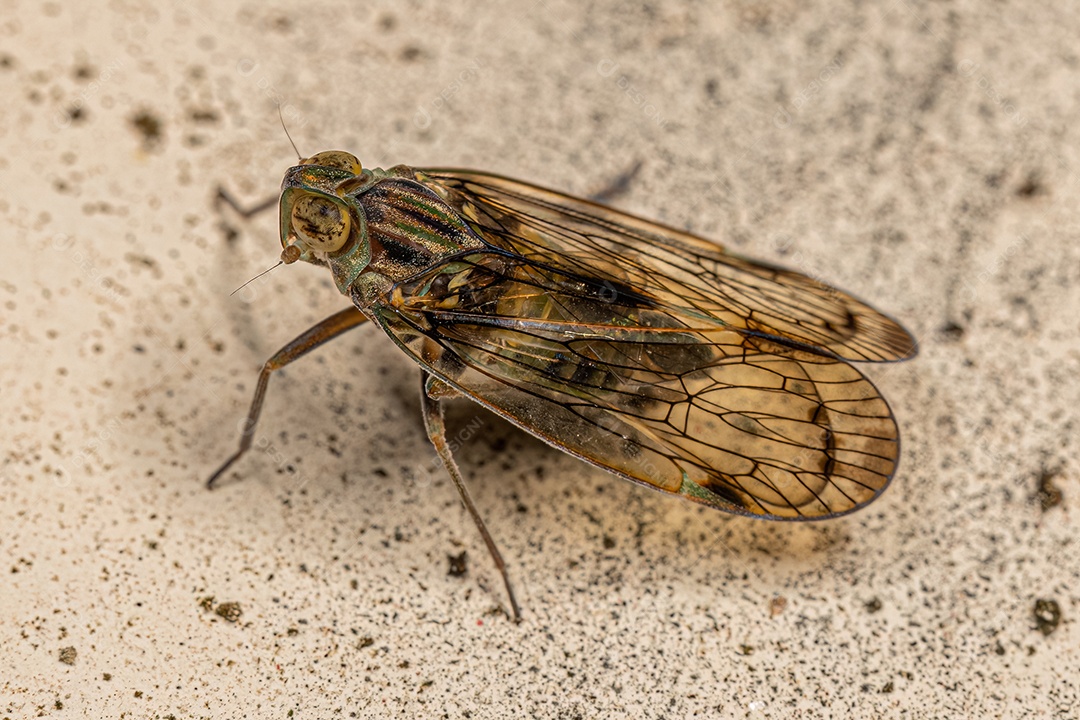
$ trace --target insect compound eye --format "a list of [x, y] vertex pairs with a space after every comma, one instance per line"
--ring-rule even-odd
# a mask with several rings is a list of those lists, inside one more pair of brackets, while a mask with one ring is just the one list
[[340, 169], [350, 172], [355, 175], [359, 175], [362, 169], [361, 164], [355, 156], [347, 152], [341, 151], [323, 151], [312, 156], [312, 157], [302, 161], [301, 165], [312, 165]]
[[343, 247], [350, 235], [350, 219], [339, 203], [318, 195], [308, 194], [296, 199], [292, 207], [291, 216], [292, 226], [299, 240], [313, 251], [328, 253], [337, 251]]

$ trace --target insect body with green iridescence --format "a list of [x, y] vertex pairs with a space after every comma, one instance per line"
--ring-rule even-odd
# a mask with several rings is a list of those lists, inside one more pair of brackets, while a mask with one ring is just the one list
[[917, 343], [898, 323], [850, 295], [800, 273], [740, 257], [707, 240], [584, 200], [499, 176], [466, 170], [364, 169], [350, 153], [330, 150], [310, 157], [286, 172], [279, 204], [283, 263], [303, 261], [328, 267], [336, 285], [354, 304], [298, 336], [266, 362], [261, 372], [239, 449], [211, 476], [211, 485], [250, 447], [271, 373], [364, 321], [376, 323], [421, 370], [423, 411], [427, 432], [503, 576], [515, 621], [521, 616], [504, 563], [469, 494], [446, 441], [441, 402], [448, 397], [468, 397], [553, 446], [629, 480], [728, 512], [774, 520], [808, 520], [840, 516], [868, 504], [884, 490], [898, 465], [899, 437], [894, 416], [876, 388], [849, 361], [883, 362], [913, 358]]

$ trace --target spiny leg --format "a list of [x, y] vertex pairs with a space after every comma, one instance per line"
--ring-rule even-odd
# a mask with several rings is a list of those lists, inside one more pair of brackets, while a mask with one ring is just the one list
[[643, 162], [639, 160], [631, 167], [622, 173], [607, 185], [597, 190], [589, 195], [588, 199], [597, 203], [607, 204], [628, 190], [632, 182], [643, 166]]
[[521, 621], [520, 609], [513, 591], [505, 563], [473, 501], [458, 468], [446, 439], [445, 426], [441, 399], [457, 394], [444, 383], [426, 373], [422, 373], [422, 406], [426, 430], [430, 439], [455, 485], [466, 508], [471, 516], [481, 535], [497, 568], [502, 576], [512, 611], [512, 620], [516, 623]]
[[212, 489], [218, 480], [229, 467], [250, 449], [255, 429], [263, 404], [270, 375], [314, 349], [367, 320], [365, 316], [355, 307], [350, 307], [327, 318], [298, 336], [282, 348], [264, 363], [259, 375], [255, 392], [244, 427], [238, 450], [223, 463], [211, 476], [207, 482], [207, 487]]

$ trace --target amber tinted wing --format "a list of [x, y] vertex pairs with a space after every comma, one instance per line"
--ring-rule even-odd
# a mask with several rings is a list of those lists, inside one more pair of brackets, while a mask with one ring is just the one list
[[890, 361], [911, 358], [918, 351], [914, 339], [898, 323], [850, 295], [800, 273], [741, 258], [704, 239], [583, 200], [510, 179], [470, 171], [424, 170], [422, 179], [465, 217], [486, 241], [531, 261], [630, 287], [668, 307], [738, 329], [783, 339], [854, 361]]
[[[728, 511], [784, 519], [819, 518], [848, 512], [873, 499], [886, 485], [895, 468], [898, 449], [897, 428], [885, 400], [857, 370], [825, 351], [812, 352], [789, 340], [778, 340], [723, 322], [695, 306], [674, 305], [660, 290], [682, 292], [663, 264], [645, 290], [631, 285], [639, 278], [609, 259], [613, 268], [590, 265], [588, 255], [566, 255], [542, 249], [542, 235], [529, 237], [539, 248], [527, 256], [502, 249], [461, 254], [395, 287], [369, 309], [392, 338], [421, 365], [461, 392], [557, 447], [627, 478]], [[877, 347], [874, 338], [864, 338], [859, 347]]]

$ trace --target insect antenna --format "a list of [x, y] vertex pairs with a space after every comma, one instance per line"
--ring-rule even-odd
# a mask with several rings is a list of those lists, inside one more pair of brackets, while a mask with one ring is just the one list
[[230, 292], [230, 297], [234, 295], [248, 285], [267, 274], [281, 265], [284, 264], [284, 260], [279, 260], [274, 266], [260, 273], [246, 282], [231, 293]]
[[279, 120], [284, 131], [289, 141], [297, 155], [299, 161], [303, 161], [303, 157], [300, 153], [287, 128], [284, 122], [281, 106], [280, 102], [277, 106], [279, 116]]

